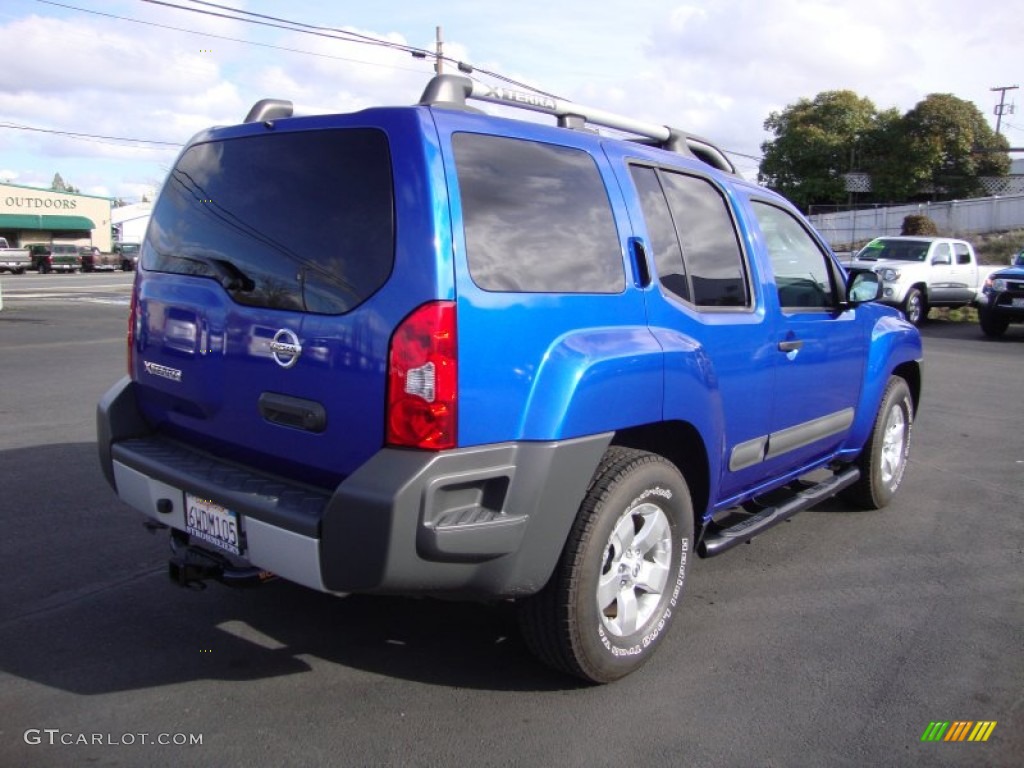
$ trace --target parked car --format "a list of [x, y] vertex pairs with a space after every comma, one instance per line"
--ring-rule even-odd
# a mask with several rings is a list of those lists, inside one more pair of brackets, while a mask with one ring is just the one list
[[11, 247], [5, 237], [0, 237], [0, 272], [9, 272], [13, 274], [22, 274], [28, 269], [31, 264], [31, 259], [27, 249]]
[[902, 309], [908, 320], [917, 325], [924, 323], [931, 307], [963, 307], [974, 303], [981, 292], [984, 280], [990, 270], [980, 269], [972, 245], [964, 240], [936, 237], [895, 236], [875, 238], [860, 250], [849, 266], [852, 271], [871, 270], [879, 274], [884, 284], [882, 302]]
[[1014, 266], [993, 272], [985, 282], [983, 290], [983, 299], [979, 304], [978, 310], [980, 327], [985, 335], [994, 338], [1002, 336], [1010, 324], [1024, 322], [1024, 251], [1015, 257]]
[[83, 272], [91, 272], [101, 270], [108, 270], [112, 271], [122, 267], [122, 258], [117, 252], [106, 253], [102, 252], [98, 247], [92, 246], [83, 246], [80, 250], [82, 257], [82, 268]]
[[[682, 609], [684, 585], [696, 553], [708, 557], [727, 551], [823, 500], [843, 493], [851, 507], [884, 508], [902, 486], [921, 389], [922, 338], [897, 310], [877, 303], [882, 281], [872, 270], [849, 277], [793, 204], [741, 177], [720, 148], [679, 130], [518, 91], [491, 90], [460, 76], [432, 79], [418, 105], [295, 119], [285, 102], [260, 101], [241, 126], [205, 131], [183, 150], [154, 207], [134, 285], [127, 326], [128, 375], [98, 403], [98, 446], [102, 471], [120, 498], [171, 533], [170, 576], [178, 584], [258, 584], [275, 575], [329, 593], [421, 594], [516, 601], [525, 642], [547, 664], [590, 681], [607, 682], [634, 671], [651, 656]], [[557, 115], [559, 126], [489, 115], [466, 104], [469, 98]], [[641, 142], [601, 136], [588, 123], [629, 131]], [[321, 184], [325, 156], [341, 172]]]
[[44, 272], [44, 265], [51, 253], [51, 249], [49, 244], [37, 243], [27, 245], [27, 247], [31, 261], [31, 268], [41, 273]]
[[82, 267], [82, 258], [78, 246], [71, 244], [53, 244], [48, 246], [44, 245], [30, 247], [34, 264], [40, 273], [63, 272], [69, 273], [81, 271]]
[[115, 243], [113, 247], [113, 252], [119, 263], [120, 268], [124, 271], [133, 271], [136, 267], [138, 262], [140, 246], [136, 243]]

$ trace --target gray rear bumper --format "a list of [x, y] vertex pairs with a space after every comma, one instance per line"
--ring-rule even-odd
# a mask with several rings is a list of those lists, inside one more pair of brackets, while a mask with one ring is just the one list
[[488, 445], [436, 453], [384, 448], [331, 492], [241, 466], [150, 432], [136, 409], [133, 384], [126, 378], [113, 387], [99, 403], [97, 414], [100, 458], [105, 474], [123, 501], [167, 526], [184, 531], [185, 493], [207, 498], [242, 515], [247, 562], [314, 589], [336, 592], [444, 593], [468, 596], [510, 597], [538, 592], [552, 573], [585, 490], [612, 437], [611, 433], [563, 441]]

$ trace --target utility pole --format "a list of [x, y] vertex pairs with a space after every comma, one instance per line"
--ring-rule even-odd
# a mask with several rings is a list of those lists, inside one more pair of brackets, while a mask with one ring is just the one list
[[[990, 88], [991, 91], [999, 91], [1001, 94], [999, 104], [994, 108], [994, 113], [997, 117], [996, 134], [1000, 136], [1001, 125], [1001, 121], [1003, 114], [1014, 114], [1014, 104], [1006, 105], [1005, 100], [1006, 91], [1019, 89], [1017, 84], [1013, 86], [997, 87]], [[1005, 109], [1008, 105], [1009, 109]]]
[[441, 26], [436, 26], [436, 49], [435, 68], [436, 74], [440, 75], [443, 74], [443, 34]]

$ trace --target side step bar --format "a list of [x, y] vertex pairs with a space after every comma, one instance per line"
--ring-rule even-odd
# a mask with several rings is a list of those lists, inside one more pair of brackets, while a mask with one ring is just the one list
[[858, 480], [861, 473], [857, 467], [851, 467], [817, 484], [797, 493], [790, 499], [779, 505], [767, 508], [731, 526], [722, 527], [712, 522], [705, 534], [698, 548], [698, 553], [703, 557], [710, 557], [718, 555], [742, 543], [747, 542], [755, 536], [788, 519], [796, 514], [832, 497]]

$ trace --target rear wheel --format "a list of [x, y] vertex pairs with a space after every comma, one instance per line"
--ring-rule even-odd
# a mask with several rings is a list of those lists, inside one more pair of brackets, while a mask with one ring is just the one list
[[857, 462], [861, 472], [860, 479], [843, 492], [844, 496], [865, 509], [877, 509], [887, 506], [893, 498], [903, 479], [908, 461], [914, 410], [910, 391], [904, 379], [895, 376], [890, 378], [868, 442]]
[[605, 454], [582, 503], [554, 574], [541, 592], [518, 603], [519, 617], [524, 637], [531, 650], [550, 666], [598, 684], [624, 677], [644, 664], [663, 640], [678, 609], [693, 541], [693, 512], [688, 487], [677, 469], [663, 457], [633, 449], [613, 447]]

